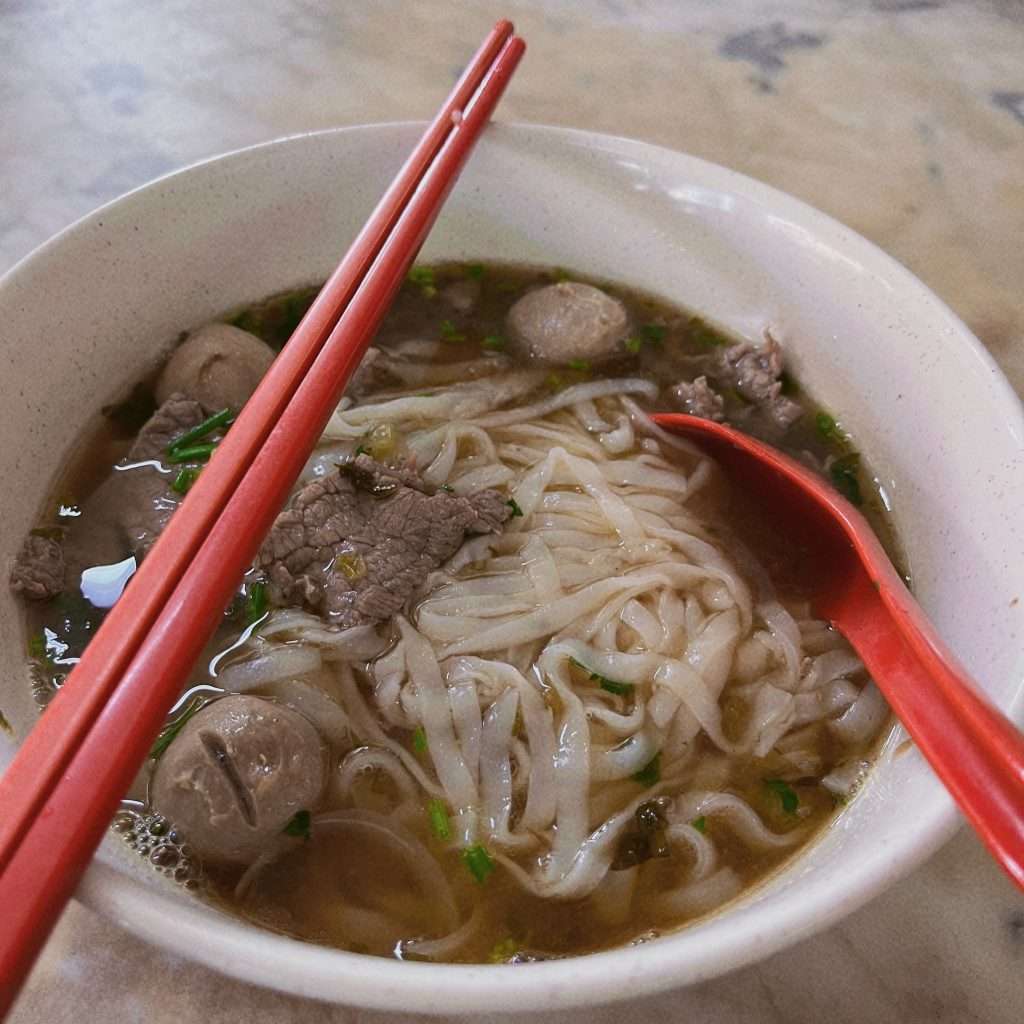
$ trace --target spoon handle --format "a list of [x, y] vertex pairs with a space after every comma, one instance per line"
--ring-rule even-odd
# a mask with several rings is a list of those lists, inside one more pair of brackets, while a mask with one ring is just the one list
[[829, 617], [852, 644], [916, 744], [998, 862], [1019, 888], [1024, 889], [1024, 734], [977, 691], [968, 674], [942, 646], [917, 604], [903, 588], [878, 587], [866, 573], [855, 573], [844, 596], [831, 602]]

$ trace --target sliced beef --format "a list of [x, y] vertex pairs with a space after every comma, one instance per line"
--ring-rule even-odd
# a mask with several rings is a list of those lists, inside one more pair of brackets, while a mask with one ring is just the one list
[[720, 363], [717, 374], [725, 385], [733, 387], [739, 395], [756, 406], [781, 429], [787, 429], [802, 413], [801, 406], [783, 395], [781, 378], [784, 366], [781, 345], [766, 331], [764, 344], [760, 347], [747, 344], [731, 345], [720, 350]]
[[172, 353], [157, 382], [156, 395], [158, 403], [165, 403], [174, 395], [187, 394], [212, 412], [227, 408], [237, 413], [252, 394], [274, 359], [274, 351], [257, 336], [228, 324], [214, 323], [195, 331]]
[[486, 490], [466, 498], [442, 491], [430, 494], [414, 472], [387, 468], [363, 453], [331, 474], [315, 480], [301, 489], [278, 517], [258, 556], [257, 565], [267, 573], [269, 599], [277, 605], [301, 605], [344, 628], [386, 620], [401, 610], [430, 574], [457, 552], [467, 534], [497, 532], [512, 512], [506, 500], [498, 491]]
[[506, 319], [506, 329], [513, 348], [519, 354], [547, 364], [566, 365], [577, 360], [596, 363], [620, 353], [629, 330], [629, 316], [623, 303], [591, 285], [577, 282], [564, 281], [529, 292], [512, 305]]
[[31, 599], [42, 600], [54, 597], [63, 590], [65, 571], [63, 550], [60, 542], [53, 538], [31, 534], [26, 539], [15, 560], [10, 579], [12, 589]]
[[[175, 439], [204, 420], [207, 415], [202, 404], [177, 393], [166, 400], [141, 430], [126, 459], [125, 468], [117, 469], [94, 496], [95, 502], [89, 502], [83, 512], [83, 520], [92, 512], [102, 510], [106, 518], [116, 523], [128, 552], [143, 558], [166, 525], [182, 498], [170, 486], [176, 475], [174, 468], [165, 464], [167, 446]], [[134, 465], [139, 463], [156, 463], [160, 465]]]
[[692, 381], [684, 381], [672, 388], [670, 393], [674, 402], [681, 411], [693, 416], [720, 422], [724, 421], [724, 398], [709, 385], [706, 376], [701, 375]]

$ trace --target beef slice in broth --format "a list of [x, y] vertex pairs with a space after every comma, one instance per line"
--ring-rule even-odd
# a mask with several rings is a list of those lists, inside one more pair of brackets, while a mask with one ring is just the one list
[[345, 628], [384, 620], [399, 612], [432, 572], [455, 554], [467, 535], [496, 532], [513, 512], [505, 497], [495, 490], [485, 490], [464, 498], [442, 490], [431, 494], [413, 472], [386, 467], [362, 453], [351, 462], [302, 488], [278, 517], [259, 554], [256, 565], [268, 575], [268, 597], [276, 605], [300, 605]]

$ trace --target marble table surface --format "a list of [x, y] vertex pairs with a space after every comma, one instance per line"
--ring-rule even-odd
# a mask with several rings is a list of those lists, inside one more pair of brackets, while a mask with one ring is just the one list
[[[0, 272], [70, 221], [129, 188], [199, 158], [276, 136], [342, 124], [427, 117], [488, 25], [501, 13], [515, 18], [531, 49], [500, 111], [504, 119], [564, 124], [635, 136], [691, 152], [763, 179], [835, 215], [903, 261], [955, 309], [986, 344], [1019, 392], [1024, 392], [1024, 4], [1019, 0], [619, 0], [336, 2], [309, 0], [0, 0]], [[1024, 1019], [1024, 900], [996, 870], [972, 836], [962, 832], [925, 866], [832, 930], [731, 976], [645, 1001], [558, 1016], [560, 1021], [817, 1022], [1017, 1024]], [[384, 1015], [323, 1006], [255, 989], [151, 949], [79, 905], [69, 907], [10, 1019], [17, 1024], [80, 1022], [380, 1022]]]

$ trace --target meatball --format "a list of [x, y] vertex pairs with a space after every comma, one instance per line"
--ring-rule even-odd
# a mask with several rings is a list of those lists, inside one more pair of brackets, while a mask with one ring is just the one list
[[514, 304], [507, 315], [506, 330], [511, 343], [519, 353], [549, 364], [564, 365], [578, 359], [594, 363], [615, 355], [626, 338], [629, 330], [629, 318], [624, 305], [595, 287], [582, 283], [565, 281], [538, 289], [525, 295]]
[[256, 697], [240, 695], [221, 698], [201, 710], [188, 721], [157, 763], [150, 788], [153, 808], [178, 826], [202, 859], [210, 863], [246, 864], [252, 861], [279, 836], [296, 812], [315, 806], [326, 780], [322, 741], [311, 723], [295, 711]]
[[159, 377], [156, 387], [156, 400], [161, 404], [175, 393], [182, 393], [199, 402], [209, 411], [230, 408], [237, 413], [252, 394], [274, 358], [274, 351], [256, 336], [227, 324], [217, 323], [208, 325], [191, 334], [172, 354]]

